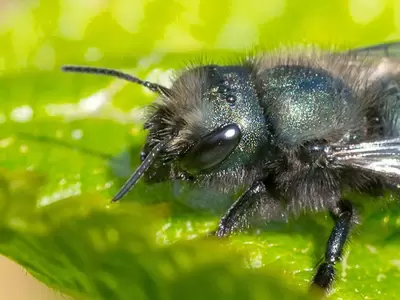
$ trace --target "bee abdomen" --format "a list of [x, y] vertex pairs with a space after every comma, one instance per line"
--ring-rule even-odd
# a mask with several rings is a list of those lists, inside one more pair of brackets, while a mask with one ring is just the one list
[[379, 93], [378, 110], [378, 114], [375, 119], [379, 124], [379, 130], [378, 134], [384, 137], [396, 137], [400, 136], [400, 78], [390, 78], [380, 83], [381, 88], [381, 92]]

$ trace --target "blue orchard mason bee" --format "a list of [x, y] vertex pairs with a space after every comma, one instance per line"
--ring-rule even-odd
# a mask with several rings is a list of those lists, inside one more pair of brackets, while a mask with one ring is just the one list
[[252, 217], [260, 216], [266, 221], [283, 218], [307, 210], [317, 211], [328, 210], [336, 221], [326, 245], [325, 257], [318, 267], [311, 285], [327, 291], [331, 288], [335, 275], [335, 265], [341, 258], [344, 246], [355, 223], [355, 211], [351, 202], [342, 195], [345, 189], [369, 192], [371, 187], [396, 190], [400, 180], [400, 59], [400, 43], [391, 43], [343, 52], [320, 51], [313, 48], [285, 50], [248, 57], [233, 65], [201, 65], [183, 70], [170, 88], [142, 80], [116, 70], [81, 66], [64, 66], [63, 71], [100, 74], [114, 76], [139, 84], [158, 94], [158, 98], [151, 106], [143, 128], [149, 132], [141, 156], [142, 163], [113, 199], [118, 202], [142, 176], [149, 184], [178, 178], [199, 185], [216, 187], [227, 194], [238, 185], [247, 189], [233, 204], [223, 217], [214, 233], [219, 238], [250, 227]]

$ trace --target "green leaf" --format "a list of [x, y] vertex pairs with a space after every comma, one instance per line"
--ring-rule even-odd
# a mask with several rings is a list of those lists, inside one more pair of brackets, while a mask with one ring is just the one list
[[[99, 197], [89, 195], [65, 199], [35, 210], [28, 214], [22, 215], [18, 209], [10, 210], [25, 205], [32, 207], [35, 203], [35, 197], [24, 193], [29, 187], [37, 182], [32, 173], [18, 174], [3, 172], [0, 176], [2, 184], [2, 203], [8, 203], [9, 207], [2, 207], [2, 226], [0, 230], [0, 252], [12, 257], [18, 263], [26, 267], [29, 272], [49, 286], [71, 296], [80, 296], [86, 299], [185, 299], [189, 298], [202, 299], [209, 297], [221, 299], [272, 299], [278, 295], [295, 299], [305, 298], [304, 296], [263, 272], [255, 272], [245, 268], [242, 257], [215, 241], [195, 240], [188, 242], [178, 242], [166, 247], [157, 243], [155, 239], [162, 225], [160, 210], [127, 203], [105, 207]], [[20, 198], [12, 195], [25, 196]]]
[[[326, 242], [333, 224], [325, 214], [303, 216], [286, 224], [269, 224], [257, 234], [242, 234], [225, 241], [205, 240], [204, 236], [217, 225], [218, 218], [234, 199], [217, 196], [211, 191], [183, 189], [181, 196], [176, 194], [177, 185], [168, 183], [150, 186], [140, 183], [120, 205], [109, 206], [109, 200], [127, 178], [139, 161], [139, 152], [144, 139], [142, 129], [142, 107], [154, 99], [154, 95], [137, 86], [119, 80], [79, 74], [64, 74], [59, 71], [61, 65], [74, 63], [119, 68], [145, 79], [164, 83], [171, 71], [184, 66], [186, 62], [205, 56], [217, 61], [231, 61], [253, 47], [270, 49], [281, 43], [315, 42], [323, 47], [329, 47], [333, 41], [340, 48], [378, 43], [399, 36], [399, 29], [392, 6], [383, 1], [368, 5], [356, 1], [333, 3], [313, 0], [306, 3], [297, 1], [196, 1], [166, 2], [159, 0], [143, 1], [95, 1], [45, 0], [39, 2], [20, 1], [0, 8], [0, 41], [3, 46], [0, 51], [0, 252], [24, 266], [30, 273], [50, 287], [77, 298], [92, 299], [248, 299], [303, 298], [316, 264], [323, 255]], [[400, 267], [399, 243], [400, 209], [395, 203], [382, 204], [389, 196], [379, 199], [358, 199], [362, 225], [358, 226], [343, 262], [338, 265], [338, 281], [332, 299], [397, 298], [396, 286]]]

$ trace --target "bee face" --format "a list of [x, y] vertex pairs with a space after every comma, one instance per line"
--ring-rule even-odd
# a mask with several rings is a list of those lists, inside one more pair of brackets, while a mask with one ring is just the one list
[[169, 164], [172, 173], [179, 177], [205, 176], [243, 167], [251, 160], [262, 143], [267, 139], [268, 131], [263, 112], [258, 99], [258, 92], [252, 79], [252, 70], [242, 66], [220, 66], [210, 65], [185, 72], [173, 84], [169, 97], [160, 97], [152, 107], [153, 111], [148, 120], [150, 130], [147, 142], [147, 151], [160, 140], [166, 139], [168, 135], [172, 137], [160, 157], [159, 161], [154, 164], [153, 174], [160, 173], [154, 169], [164, 169], [164, 175], [168, 173], [165, 168]]

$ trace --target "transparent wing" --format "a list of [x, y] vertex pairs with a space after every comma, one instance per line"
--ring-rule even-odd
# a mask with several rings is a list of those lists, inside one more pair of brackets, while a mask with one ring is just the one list
[[397, 82], [400, 80], [400, 41], [398, 42], [384, 43], [382, 44], [359, 48], [351, 49], [340, 54], [350, 55], [347, 63], [355, 67], [358, 66], [360, 71], [360, 76], [363, 75], [369, 77], [371, 82], [377, 82], [380, 80], [386, 80], [390, 78]]
[[348, 50], [347, 53], [358, 55], [364, 55], [377, 58], [378, 57], [399, 57], [400, 59], [400, 42], [389, 42], [391, 43], [386, 43], [370, 46]]
[[394, 138], [379, 141], [369, 142], [335, 147], [334, 145], [329, 151], [329, 156], [340, 165], [344, 165], [371, 171], [376, 174], [393, 177], [400, 179], [400, 138]]

